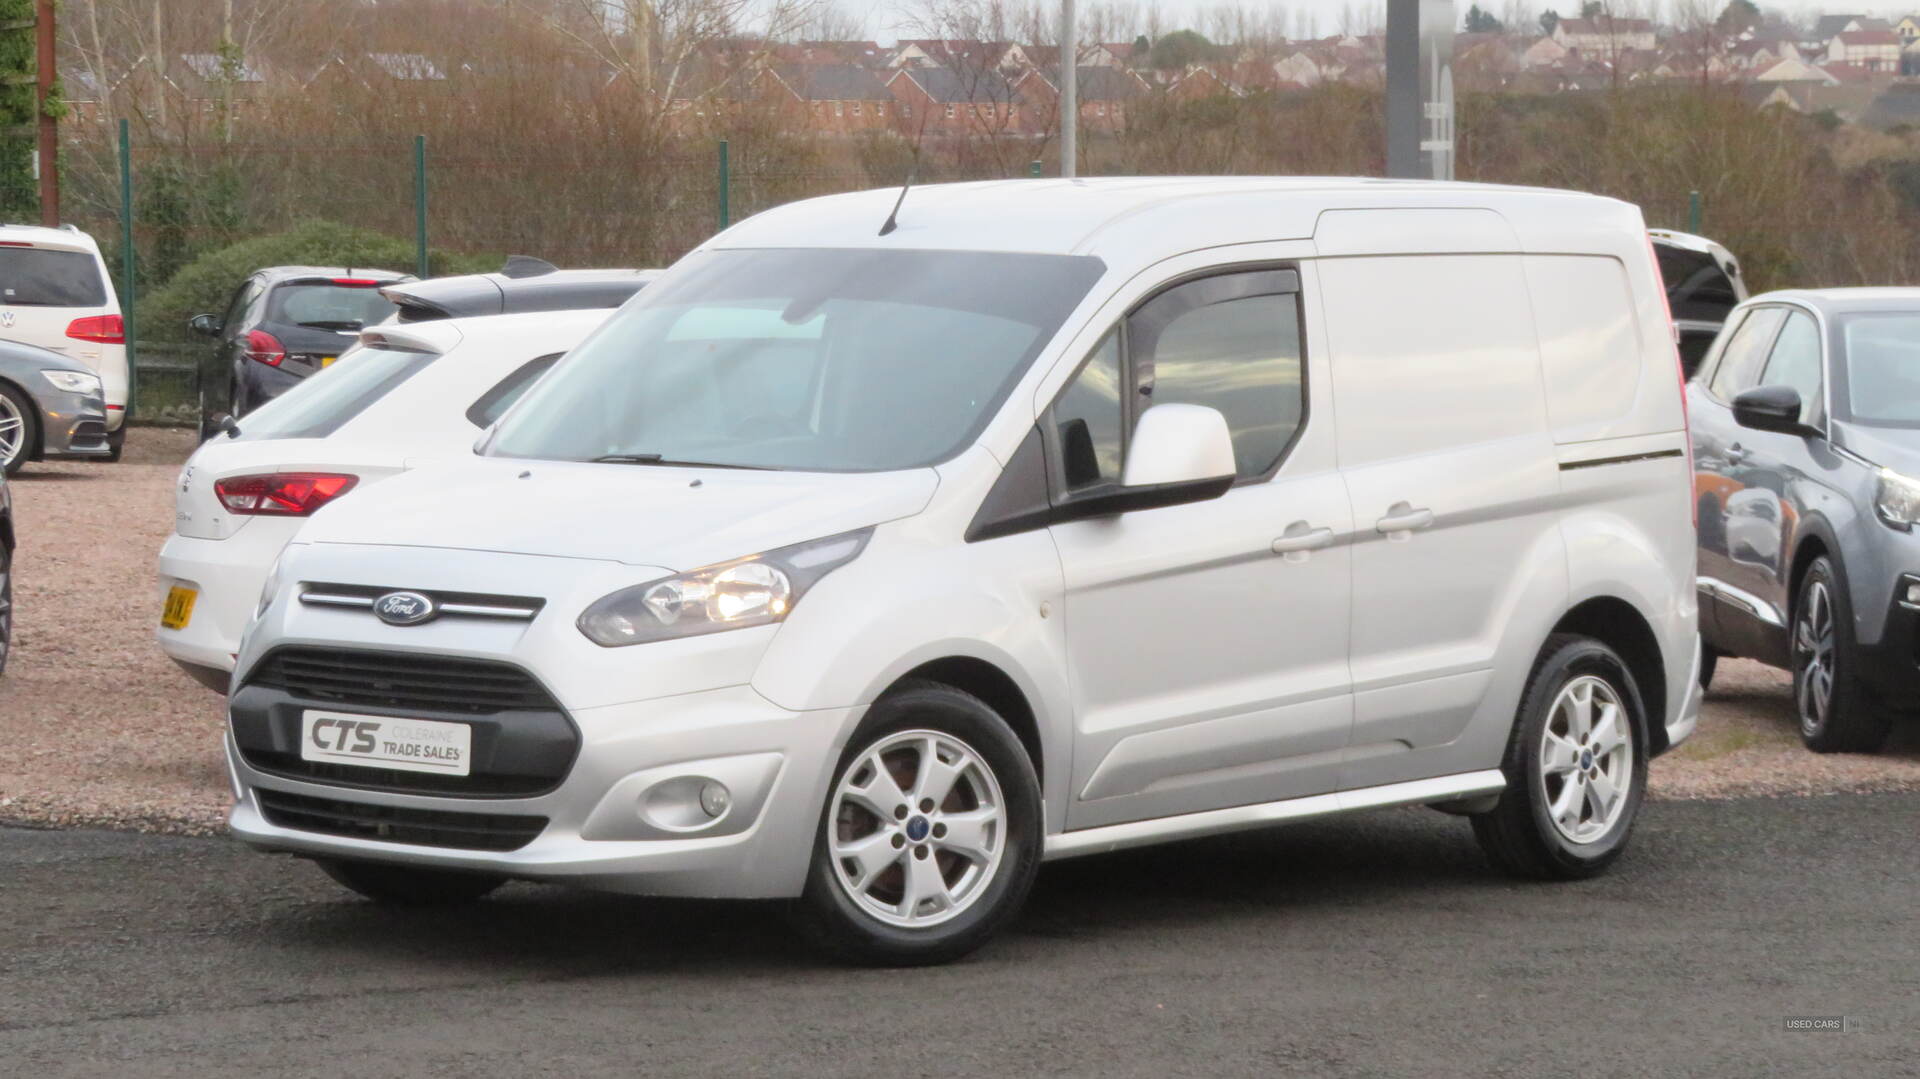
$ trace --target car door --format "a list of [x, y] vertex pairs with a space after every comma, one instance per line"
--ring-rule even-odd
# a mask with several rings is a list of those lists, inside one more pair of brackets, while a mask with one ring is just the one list
[[[1725, 603], [1720, 613], [1721, 631], [1742, 645], [1739, 652], [1772, 662], [1785, 663], [1788, 638], [1786, 623], [1791, 606], [1790, 583], [1793, 550], [1803, 510], [1827, 470], [1816, 461], [1824, 437], [1738, 428], [1728, 454], [1741, 459], [1729, 467], [1732, 479], [1741, 488], [1730, 497], [1725, 513], [1727, 596], [1736, 588], [1759, 603]], [[1825, 423], [1823, 334], [1811, 312], [1795, 307], [1781, 308], [1782, 321], [1754, 383], [1758, 386], [1789, 386], [1801, 394], [1801, 422], [1822, 429]]]
[[1054, 462], [1053, 489], [1068, 496], [1120, 481], [1134, 420], [1155, 403], [1193, 403], [1221, 410], [1233, 435], [1238, 477], [1236, 485], [1214, 500], [1050, 526], [1063, 565], [1065, 634], [1076, 727], [1070, 829], [1323, 793], [1333, 790], [1351, 716], [1347, 664], [1350, 510], [1331, 455], [1329, 418], [1308, 405], [1318, 374], [1304, 348], [1299, 271], [1276, 267], [1223, 273], [1174, 284], [1138, 304], [1090, 355], [1040, 420]]
[[1497, 675], [1528, 665], [1567, 598], [1567, 554], [1559, 529], [1559, 459], [1548, 424], [1538, 341], [1521, 256], [1507, 254], [1338, 257], [1321, 265], [1342, 473], [1350, 494], [1354, 516], [1352, 632], [1355, 722], [1342, 788], [1366, 787], [1488, 768], [1485, 745], [1511, 727], [1512, 703], [1489, 697]]
[[245, 350], [244, 340], [246, 331], [251, 328], [250, 309], [265, 287], [258, 275], [247, 278], [235, 291], [223, 315], [216, 346], [217, 359], [214, 367], [208, 400], [215, 410], [231, 411], [235, 403], [233, 388], [242, 376]]
[[[1710, 643], [1732, 653], [1765, 657], [1771, 654], [1784, 627], [1784, 604], [1768, 595], [1774, 574], [1761, 563], [1777, 556], [1781, 480], [1772, 435], [1740, 427], [1734, 422], [1730, 402], [1740, 393], [1758, 386], [1789, 311], [1781, 305], [1763, 305], [1746, 310], [1720, 350], [1712, 370], [1689, 389], [1699, 535], [1698, 571], [1700, 589], [1713, 614], [1702, 622]], [[1766, 542], [1770, 525], [1775, 540]]]

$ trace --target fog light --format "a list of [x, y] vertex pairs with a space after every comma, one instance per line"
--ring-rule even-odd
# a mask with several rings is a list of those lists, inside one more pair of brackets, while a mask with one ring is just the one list
[[1905, 597], [1905, 603], [1910, 606], [1920, 606], [1920, 582], [1910, 581], [1906, 584]]
[[716, 781], [709, 781], [700, 788], [699, 799], [701, 808], [709, 817], [717, 819], [725, 813], [730, 805], [730, 793], [726, 786]]

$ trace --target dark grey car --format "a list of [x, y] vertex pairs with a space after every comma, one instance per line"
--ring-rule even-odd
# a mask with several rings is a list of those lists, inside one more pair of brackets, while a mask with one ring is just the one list
[[1688, 389], [1699, 522], [1700, 626], [1710, 653], [1751, 657], [1792, 672], [1803, 741], [1818, 752], [1877, 750], [1896, 716], [1914, 711], [1920, 692], [1920, 532], [1920, 299], [1920, 289], [1836, 289], [1764, 293], [1737, 307]]
[[0, 473], [13, 474], [28, 461], [52, 457], [104, 457], [111, 457], [101, 379], [82, 363], [46, 349], [14, 342], [0, 342]]

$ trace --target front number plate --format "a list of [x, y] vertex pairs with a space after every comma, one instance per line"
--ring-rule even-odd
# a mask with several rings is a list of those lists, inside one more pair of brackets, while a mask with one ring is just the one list
[[189, 624], [197, 596], [197, 589], [175, 586], [170, 588], [163, 609], [161, 621], [163, 627], [173, 630], [182, 630]]
[[307, 710], [302, 714], [301, 759], [308, 761], [466, 776], [470, 771], [472, 729], [467, 724]]

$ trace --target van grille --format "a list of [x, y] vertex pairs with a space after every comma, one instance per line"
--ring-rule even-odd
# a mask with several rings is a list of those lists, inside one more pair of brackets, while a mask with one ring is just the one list
[[304, 796], [262, 788], [254, 788], [266, 820], [279, 827], [338, 836], [435, 847], [492, 851], [511, 851], [526, 846], [546, 828], [549, 818], [537, 816], [465, 813], [367, 804]]
[[247, 683], [279, 688], [305, 699], [345, 705], [487, 714], [504, 711], [561, 711], [560, 706], [530, 674], [509, 664], [414, 653], [299, 647], [279, 649], [264, 659], [247, 677]]

